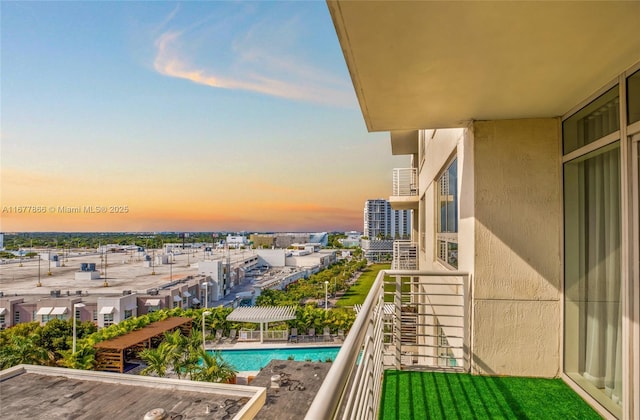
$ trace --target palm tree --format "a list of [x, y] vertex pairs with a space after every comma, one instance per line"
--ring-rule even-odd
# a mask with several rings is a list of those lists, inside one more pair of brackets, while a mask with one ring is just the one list
[[222, 358], [220, 352], [216, 352], [212, 353], [204, 351], [203, 349], [199, 349], [198, 355], [202, 361], [202, 364], [199, 370], [194, 374], [192, 378], [198, 381], [215, 382], [224, 382], [236, 376], [237, 372], [234, 367]]
[[85, 370], [92, 370], [96, 363], [95, 356], [95, 350], [92, 344], [86, 341], [78, 343], [76, 354], [71, 349], [57, 351], [62, 356], [62, 360], [59, 363], [63, 366], [69, 368]]
[[182, 335], [181, 330], [177, 329], [170, 333], [165, 331], [163, 344], [166, 348], [168, 353], [168, 362], [172, 367], [178, 378], [181, 378], [183, 372], [186, 367], [185, 364], [186, 355], [188, 352], [188, 341], [186, 337]]
[[176, 359], [173, 367], [179, 377], [183, 373], [187, 376], [192, 377], [199, 368], [200, 359], [199, 352], [202, 346], [202, 337], [198, 334], [192, 334], [189, 336], [182, 336], [183, 345], [182, 346], [181, 357]]
[[142, 360], [146, 363], [147, 367], [143, 369], [140, 373], [145, 376], [153, 373], [160, 377], [164, 377], [166, 375], [166, 371], [169, 364], [169, 358], [170, 352], [165, 344], [166, 343], [161, 343], [159, 347], [154, 349], [144, 349], [139, 355]]
[[14, 335], [10, 338], [9, 344], [0, 348], [0, 369], [5, 369], [20, 364], [49, 365], [53, 364], [54, 360], [54, 356], [52, 352], [41, 346], [37, 343], [38, 337], [35, 335], [26, 336]]

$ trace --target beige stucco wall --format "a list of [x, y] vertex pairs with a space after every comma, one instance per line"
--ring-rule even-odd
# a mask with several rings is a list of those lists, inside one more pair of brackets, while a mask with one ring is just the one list
[[479, 121], [473, 124], [474, 150], [475, 237], [473, 347], [474, 357], [471, 369], [476, 373], [508, 375], [553, 377], [560, 374], [561, 312], [561, 183], [560, 122], [558, 118], [517, 120]]

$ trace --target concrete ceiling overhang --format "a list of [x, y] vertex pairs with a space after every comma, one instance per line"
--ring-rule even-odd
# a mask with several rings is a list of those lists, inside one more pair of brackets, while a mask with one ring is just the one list
[[407, 131], [392, 131], [390, 134], [392, 151], [392, 155], [400, 155], [417, 154], [418, 152], [419, 132], [416, 130], [411, 130]]
[[466, 121], [561, 116], [640, 60], [640, 1], [613, 1], [591, 2], [584, 1], [504, 2], [466, 1], [327, 1], [328, 6], [369, 132], [464, 126]]

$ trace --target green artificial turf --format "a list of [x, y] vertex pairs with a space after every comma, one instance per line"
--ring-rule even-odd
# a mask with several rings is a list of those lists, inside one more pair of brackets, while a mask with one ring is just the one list
[[380, 419], [389, 420], [430, 419], [600, 419], [600, 416], [560, 379], [476, 376], [467, 374], [432, 372], [391, 371], [385, 372], [380, 411]]

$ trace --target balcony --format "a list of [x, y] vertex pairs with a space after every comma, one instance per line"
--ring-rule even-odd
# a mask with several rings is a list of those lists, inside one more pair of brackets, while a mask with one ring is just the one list
[[418, 179], [417, 168], [393, 168], [393, 190], [392, 195], [389, 199], [391, 206], [394, 210], [406, 210], [417, 209], [419, 201], [418, 194]]
[[407, 240], [399, 240], [393, 242], [393, 257], [391, 269], [394, 270], [418, 270], [418, 244]]
[[436, 369], [442, 371], [464, 372], [469, 370], [468, 320], [470, 316], [469, 305], [469, 277], [466, 273], [452, 272], [431, 272], [384, 270], [379, 273], [365, 302], [359, 310], [357, 318], [343, 346], [307, 414], [308, 419], [342, 418], [346, 419], [377, 418], [382, 388], [382, 379], [385, 369]]
[[384, 270], [379, 273], [364, 304], [357, 308], [358, 315], [343, 345], [309, 409], [305, 418], [311, 420], [322, 419], [435, 418], [575, 418], [596, 419], [601, 417], [560, 379], [477, 376], [469, 374], [473, 355], [471, 349], [471, 278], [466, 272], [429, 272], [410, 270]]

